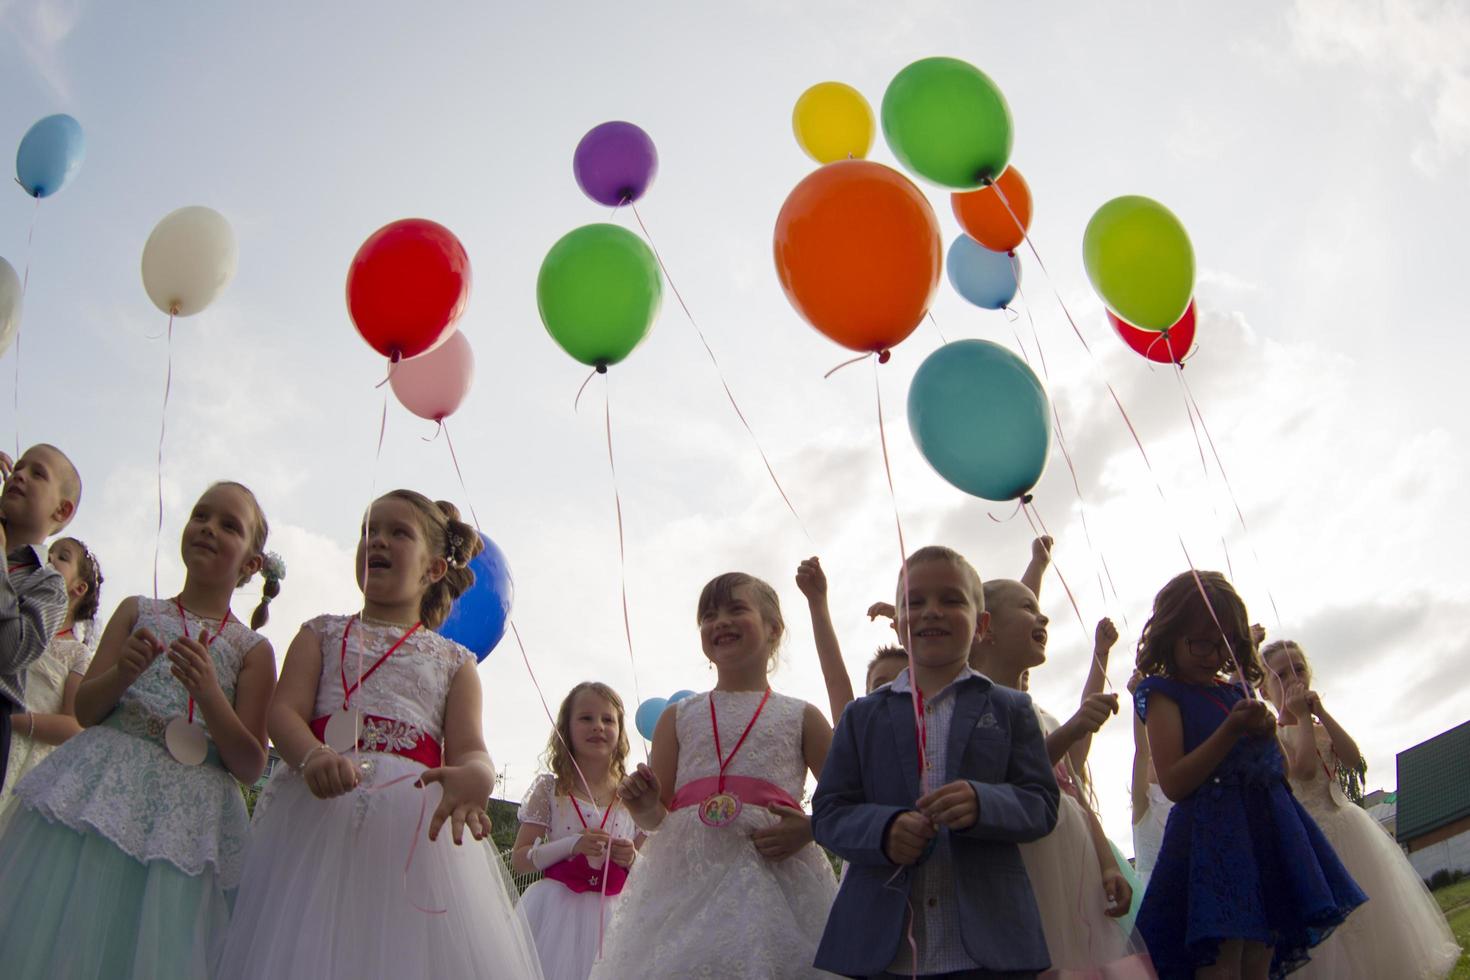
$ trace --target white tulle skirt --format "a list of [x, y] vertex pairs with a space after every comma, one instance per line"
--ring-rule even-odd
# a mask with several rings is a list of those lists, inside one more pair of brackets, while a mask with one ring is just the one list
[[1325, 941], [1311, 950], [1311, 960], [1292, 977], [1327, 980], [1365, 980], [1392, 977], [1398, 980], [1440, 980], [1454, 969], [1461, 951], [1438, 905], [1397, 845], [1366, 811], [1350, 803], [1329, 809], [1314, 801], [1308, 808], [1350, 875], [1368, 897]]
[[[1042, 976], [1048, 978], [1149, 977], [1154, 975], [1137, 932], [1124, 929], [1118, 918], [1109, 917], [1097, 851], [1088, 828], [1084, 809], [1066, 791], [1061, 794], [1057, 823], [1050, 835], [1019, 847], [1041, 917], [1053, 969]], [[1142, 896], [1134, 894], [1131, 906], [1135, 909]]]
[[747, 806], [731, 825], [719, 829], [703, 825], [692, 806], [669, 814], [660, 830], [649, 838], [632, 868], [604, 946], [604, 958], [593, 967], [594, 980], [697, 978], [704, 980], [800, 980], [832, 976], [811, 966], [837, 889], [832, 867], [814, 843], [781, 862], [761, 858], [750, 838], [752, 830], [775, 823], [776, 818], [760, 807]]
[[[258, 804], [228, 937], [214, 976], [221, 978], [310, 977], [314, 980], [422, 977], [542, 977], [529, 929], [513, 907], [509, 879], [490, 841], [453, 844], [447, 824], [434, 843], [427, 839], [427, 822], [442, 795], [438, 786], [416, 789], [412, 778], [384, 787], [401, 776], [418, 776], [424, 766], [396, 755], [372, 755], [373, 771], [356, 791], [331, 800], [318, 800], [295, 773], [283, 769], [271, 781]], [[414, 834], [423, 812], [424, 826]]]
[[599, 909], [603, 918], [602, 936], [605, 941], [607, 925], [623, 894], [604, 898], [598, 891], [576, 893], [555, 880], [543, 879], [532, 884], [521, 898], [519, 907], [531, 930], [546, 980], [587, 980], [599, 950]]

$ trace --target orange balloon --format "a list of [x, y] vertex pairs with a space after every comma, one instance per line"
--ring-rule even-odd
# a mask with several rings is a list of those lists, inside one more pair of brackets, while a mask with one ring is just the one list
[[864, 160], [842, 160], [823, 166], [801, 181], [788, 197], [778, 217], [774, 237], [774, 256], [778, 276], [791, 304], [814, 327], [837, 343], [857, 351], [883, 352], [905, 339], [923, 320], [936, 292], [942, 268], [942, 249], [936, 217], [926, 197], [910, 180], [887, 166]]
[[1000, 252], [1011, 252], [1023, 242], [1032, 218], [1032, 201], [1029, 187], [1018, 169], [1010, 165], [995, 182], [1004, 196], [1003, 202], [995, 186], [990, 185], [971, 191], [951, 194], [953, 213], [964, 231], [985, 248]]

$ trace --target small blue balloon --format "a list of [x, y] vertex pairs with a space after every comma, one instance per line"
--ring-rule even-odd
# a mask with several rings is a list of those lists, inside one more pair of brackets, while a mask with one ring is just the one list
[[953, 287], [968, 302], [985, 309], [1000, 310], [1006, 308], [1014, 298], [1019, 288], [1020, 270], [1019, 260], [1014, 254], [991, 251], [965, 234], [960, 234], [951, 245], [946, 260], [947, 275]]
[[687, 698], [696, 695], [695, 691], [685, 689], [677, 692], [669, 697], [668, 701], [669, 705], [675, 704]]
[[655, 728], [662, 713], [669, 707], [670, 701], [664, 698], [655, 697], [646, 700], [638, 706], [635, 716], [635, 725], [640, 734], [647, 740], [652, 741], [654, 737]]
[[504, 636], [513, 601], [514, 586], [504, 553], [487, 536], [480, 534], [484, 548], [469, 564], [475, 575], [474, 584], [454, 601], [449, 616], [437, 630], [440, 634], [468, 648], [482, 662]]
[[987, 341], [972, 339], [948, 343], [929, 355], [914, 374], [907, 401], [908, 424], [918, 449], [938, 473], [957, 488], [984, 499], [1004, 502], [1028, 494], [1042, 475], [1048, 457], [1052, 422], [1049, 400], [1038, 378], [1021, 359], [1003, 346]]
[[28, 194], [37, 198], [47, 197], [62, 189], [80, 170], [85, 151], [85, 141], [81, 125], [70, 115], [58, 114], [42, 118], [30, 128], [22, 139], [17, 152], [16, 165], [17, 178]]

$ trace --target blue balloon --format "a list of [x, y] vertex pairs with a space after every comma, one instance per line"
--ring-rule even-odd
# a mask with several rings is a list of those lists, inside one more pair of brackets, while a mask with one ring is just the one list
[[1020, 275], [1019, 259], [1014, 254], [991, 251], [965, 234], [960, 234], [951, 245], [946, 260], [947, 275], [953, 287], [968, 302], [985, 309], [999, 310], [1008, 307], [1019, 289]]
[[654, 737], [655, 728], [662, 713], [669, 707], [670, 701], [664, 698], [655, 697], [645, 700], [637, 709], [635, 715], [635, 725], [640, 734], [647, 740], [652, 741]]
[[694, 696], [697, 692], [685, 689], [677, 692], [669, 697], [668, 702], [671, 706], [689, 697]]
[[30, 128], [22, 139], [16, 156], [16, 171], [19, 182], [30, 195], [37, 198], [47, 197], [62, 189], [80, 170], [85, 151], [85, 141], [81, 125], [70, 115], [58, 114], [42, 118]]
[[1052, 419], [1049, 401], [1039, 379], [1021, 359], [1000, 344], [972, 339], [948, 343], [929, 355], [915, 373], [908, 393], [907, 408], [909, 427], [919, 451], [940, 475], [962, 491], [988, 500], [1007, 501], [1026, 495], [1041, 477], [1049, 452]]
[[487, 536], [480, 534], [484, 549], [469, 564], [475, 575], [474, 584], [454, 601], [449, 616], [437, 630], [440, 634], [465, 646], [481, 661], [492, 651], [504, 635], [513, 602], [514, 586], [504, 553]]

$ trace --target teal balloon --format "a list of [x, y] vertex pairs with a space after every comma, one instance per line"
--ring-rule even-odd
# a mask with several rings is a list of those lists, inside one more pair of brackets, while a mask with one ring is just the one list
[[668, 699], [655, 697], [646, 700], [639, 705], [635, 713], [635, 726], [644, 739], [652, 741], [657, 723], [660, 717], [669, 705]]
[[1007, 308], [1018, 291], [1020, 279], [1019, 258], [1013, 254], [989, 250], [965, 234], [960, 234], [951, 245], [946, 260], [946, 270], [950, 283], [961, 296], [969, 302], [984, 309], [999, 310]]
[[929, 355], [916, 371], [909, 390], [907, 408], [910, 431], [921, 454], [946, 481], [969, 494], [993, 501], [1006, 501], [1025, 496], [1041, 478], [1048, 457], [1052, 424], [1050, 403], [1039, 379], [1019, 357], [1001, 345], [976, 338], [948, 343]]
[[551, 337], [576, 360], [601, 369], [624, 360], [646, 336], [660, 310], [662, 283], [657, 260], [646, 242], [626, 229], [606, 222], [578, 227], [555, 243], [543, 261], [537, 280], [537, 302], [542, 321]]
[[941, 186], [964, 190], [975, 189], [999, 177], [1009, 161], [1013, 140], [1012, 116], [1003, 94], [989, 77], [969, 63], [948, 57], [931, 57], [912, 63], [896, 75], [885, 92], [881, 109], [882, 129], [892, 152], [907, 169]]

